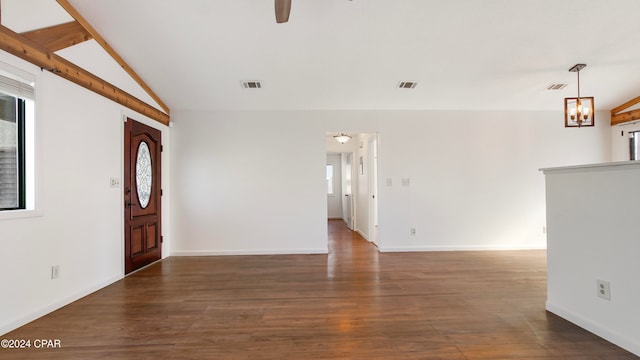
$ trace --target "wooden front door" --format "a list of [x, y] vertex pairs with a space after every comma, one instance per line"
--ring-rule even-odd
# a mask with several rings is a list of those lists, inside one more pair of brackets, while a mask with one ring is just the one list
[[127, 118], [124, 134], [124, 181], [125, 227], [125, 274], [161, 259], [162, 238], [161, 231], [161, 131]]

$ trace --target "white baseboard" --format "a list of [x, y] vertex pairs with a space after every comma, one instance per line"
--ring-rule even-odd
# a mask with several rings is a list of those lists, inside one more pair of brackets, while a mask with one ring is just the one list
[[370, 242], [368, 235], [361, 231], [361, 230], [356, 228], [356, 230], [355, 230], [361, 237]]
[[310, 254], [328, 254], [328, 248], [312, 248], [310, 249], [278, 249], [258, 250], [254, 249], [232, 250], [175, 250], [171, 252], [171, 256], [223, 256], [227, 255], [231, 256], [236, 255], [287, 255]]
[[42, 307], [30, 313], [20, 316], [0, 325], [0, 335], [5, 334], [31, 322], [39, 318], [63, 307], [69, 304], [103, 288], [123, 278], [123, 274], [118, 274], [96, 284], [76, 292], [59, 300], [55, 301], [48, 305]]
[[387, 247], [383, 246], [379, 248], [380, 252], [425, 252], [448, 251], [477, 251], [520, 250], [546, 250], [546, 245], [472, 245], [466, 246], [417, 246], [395, 247]]
[[626, 336], [590, 320], [563, 307], [554, 304], [547, 301], [546, 306], [547, 310], [584, 329], [620, 347], [640, 357], [640, 339], [632, 339]]

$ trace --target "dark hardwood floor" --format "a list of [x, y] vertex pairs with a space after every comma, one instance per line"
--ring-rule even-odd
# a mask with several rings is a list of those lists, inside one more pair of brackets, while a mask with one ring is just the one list
[[0, 337], [4, 339], [59, 339], [63, 347], [56, 349], [0, 350], [0, 359], [564, 359], [633, 359], [637, 357], [545, 311], [546, 285], [545, 251], [397, 253], [378, 253], [375, 247], [347, 229], [342, 221], [329, 221], [330, 255], [233, 256], [217, 257], [172, 257], [133, 274], [114, 284], [10, 333]]

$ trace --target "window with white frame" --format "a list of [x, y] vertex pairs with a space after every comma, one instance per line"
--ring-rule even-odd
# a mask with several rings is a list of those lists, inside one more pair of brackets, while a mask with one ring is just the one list
[[34, 84], [14, 78], [0, 74], [0, 211], [32, 209], [34, 202], [33, 184], [34, 130]]
[[327, 164], [326, 167], [326, 173], [327, 189], [327, 193], [330, 197], [334, 195], [334, 166], [331, 164]]
[[629, 142], [630, 160], [634, 161], [636, 160], [640, 160], [640, 131], [631, 131], [633, 132], [629, 132]]

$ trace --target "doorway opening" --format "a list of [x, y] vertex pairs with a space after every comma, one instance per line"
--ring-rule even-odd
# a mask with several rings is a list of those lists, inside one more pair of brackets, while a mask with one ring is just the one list
[[364, 240], [369, 242], [379, 247], [378, 224], [378, 162], [378, 135], [373, 133], [363, 133], [351, 134], [351, 140], [345, 143], [336, 142], [334, 131], [326, 134], [327, 213], [328, 227], [328, 242], [335, 240], [331, 238], [331, 229], [336, 227], [336, 222], [342, 222], [348, 230], [355, 233]]

